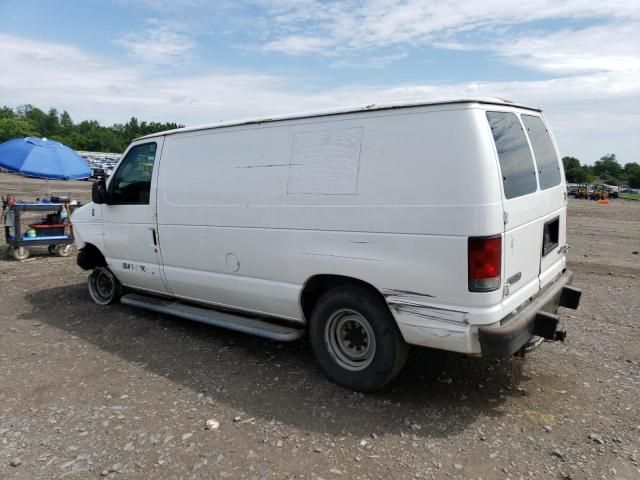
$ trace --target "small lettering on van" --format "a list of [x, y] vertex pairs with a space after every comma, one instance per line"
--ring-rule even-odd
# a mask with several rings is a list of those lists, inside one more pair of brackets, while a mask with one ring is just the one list
[[123, 261], [122, 266], [124, 270], [131, 270], [136, 271], [142, 273], [146, 273], [147, 270], [146, 267], [147, 266], [134, 264], [130, 263], [124, 262]]

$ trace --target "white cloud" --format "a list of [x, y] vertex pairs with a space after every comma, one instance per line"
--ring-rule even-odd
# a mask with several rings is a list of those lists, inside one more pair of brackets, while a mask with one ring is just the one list
[[379, 69], [384, 68], [396, 61], [407, 57], [409, 55], [405, 52], [399, 52], [399, 53], [377, 56], [372, 56], [362, 59], [358, 58], [354, 59], [350, 58], [343, 58], [330, 64], [330, 68], [370, 68]]
[[509, 25], [521, 24], [537, 20], [552, 19], [605, 18], [627, 20], [640, 18], [640, 8], [635, 0], [609, 0], [605, 2], [594, 2], [590, 0], [535, 0], [512, 2], [501, 0], [485, 0], [481, 2], [464, 0], [453, 0], [436, 2], [428, 0], [375, 0], [364, 2], [353, 0], [324, 2], [317, 0], [262, 0], [259, 4], [266, 5], [268, 17], [274, 20], [271, 31], [272, 41], [285, 40], [291, 36], [298, 38], [322, 38], [331, 42], [333, 47], [344, 51], [403, 44], [421, 44], [448, 41], [452, 35], [480, 29], [499, 29]]
[[139, 32], [129, 33], [116, 40], [115, 43], [124, 47], [130, 56], [147, 63], [166, 64], [182, 63], [191, 59], [192, 52], [195, 48], [195, 44], [189, 36], [181, 31], [186, 27], [174, 22], [163, 22], [157, 19], [147, 19], [146, 24], [146, 29]]
[[75, 47], [49, 42], [40, 42], [0, 33], [0, 63], [6, 73], [0, 76], [0, 98], [14, 106], [24, 103], [31, 103], [45, 109], [51, 106], [68, 110], [75, 120], [96, 119], [104, 123], [124, 122], [132, 115], [144, 120], [173, 121], [189, 124], [211, 123], [221, 120], [359, 105], [398, 100], [485, 96], [507, 97], [515, 101], [544, 108], [555, 132], [562, 153], [574, 155], [584, 161], [592, 162], [607, 152], [614, 151], [622, 162], [637, 161], [640, 156], [639, 134], [640, 116], [640, 73], [637, 68], [622, 75], [609, 71], [587, 71], [574, 75], [539, 81], [513, 82], [465, 82], [450, 84], [417, 84], [365, 86], [356, 84], [330, 89], [303, 90], [298, 85], [300, 78], [275, 76], [256, 72], [223, 72], [212, 70], [200, 75], [186, 73], [158, 75], [154, 67], [120, 63], [91, 55]]
[[264, 50], [269, 51], [276, 51], [294, 55], [319, 53], [320, 54], [328, 56], [333, 55], [330, 48], [333, 43], [331, 40], [320, 38], [293, 35], [269, 42], [263, 47]]
[[570, 75], [578, 73], [604, 71], [616, 72], [621, 75], [640, 71], [640, 22], [600, 25], [579, 30], [564, 30], [543, 36], [533, 37], [524, 37], [495, 47], [498, 53], [530, 68], [555, 74]]
[[[221, 25], [246, 39], [238, 46], [242, 50], [252, 49], [298, 56], [320, 56], [333, 58], [332, 68], [381, 68], [402, 57], [396, 54], [381, 54], [379, 49], [410, 51], [424, 46], [452, 50], [485, 50], [512, 62], [547, 73], [566, 75], [586, 71], [616, 71], [622, 73], [638, 65], [640, 54], [640, 5], [637, 0], [608, 0], [604, 2], [589, 0], [529, 0], [523, 1], [485, 0], [481, 2], [466, 0], [368, 0], [221, 0], [214, 2], [203, 0], [141, 0], [158, 16], [164, 16], [165, 21], [150, 25], [141, 33], [127, 35], [118, 42], [127, 47], [131, 55], [149, 62], [169, 64], [196, 56], [193, 35]], [[544, 31], [544, 23], [536, 23], [537, 32], [529, 34], [516, 33], [516, 27], [521, 31], [533, 28], [531, 22], [547, 20], [586, 20], [599, 23], [590, 27], [576, 27], [554, 32]], [[242, 36], [247, 30], [251, 31], [251, 41]], [[188, 23], [189, 29], [179, 23], [180, 19]]]

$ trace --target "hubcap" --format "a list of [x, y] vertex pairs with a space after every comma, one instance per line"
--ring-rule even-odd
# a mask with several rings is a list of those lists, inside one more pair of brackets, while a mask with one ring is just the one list
[[363, 370], [371, 363], [375, 355], [376, 345], [374, 332], [368, 320], [362, 314], [350, 309], [342, 309], [333, 313], [326, 324], [325, 333], [325, 343], [333, 359], [343, 368], [353, 371]]

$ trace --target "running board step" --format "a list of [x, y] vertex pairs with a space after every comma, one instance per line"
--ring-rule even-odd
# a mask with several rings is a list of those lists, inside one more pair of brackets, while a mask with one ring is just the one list
[[174, 301], [136, 294], [126, 294], [121, 299], [121, 303], [160, 313], [171, 315], [211, 325], [258, 336], [278, 341], [293, 341], [304, 337], [304, 330], [267, 322], [261, 319], [245, 317], [207, 308], [184, 304]]

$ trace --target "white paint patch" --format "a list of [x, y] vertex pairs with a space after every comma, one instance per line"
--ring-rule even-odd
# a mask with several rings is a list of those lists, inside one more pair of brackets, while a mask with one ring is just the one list
[[307, 132], [294, 133], [292, 153], [290, 163], [287, 194], [357, 195], [359, 162], [364, 129], [360, 127]]
[[230, 271], [234, 272], [238, 272], [240, 268], [240, 263], [238, 257], [233, 253], [228, 253], [226, 256], [226, 264]]

